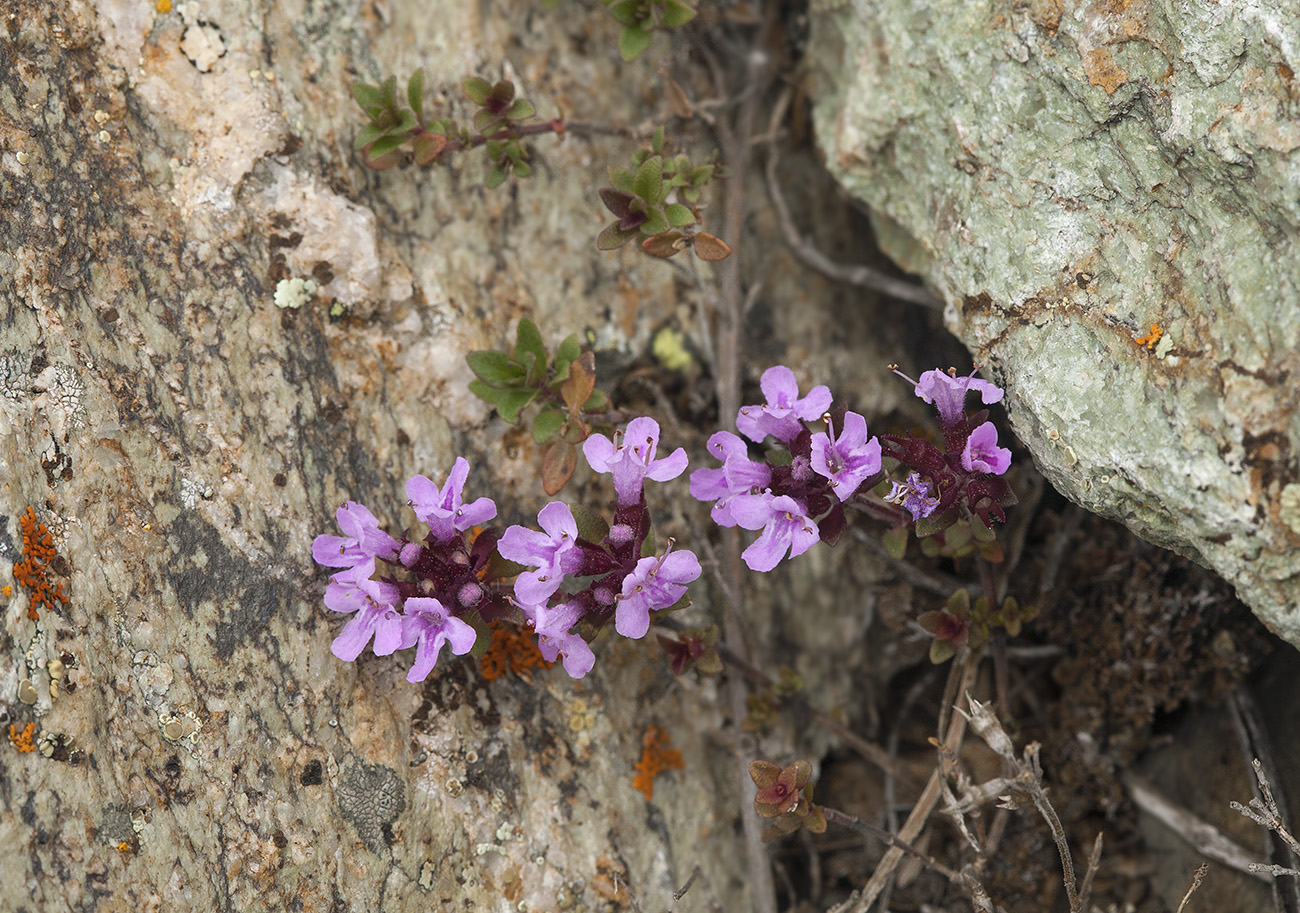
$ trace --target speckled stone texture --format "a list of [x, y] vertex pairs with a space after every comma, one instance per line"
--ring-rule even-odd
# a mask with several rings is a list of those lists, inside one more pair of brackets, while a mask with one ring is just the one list
[[[515, 77], [549, 118], [558, 107], [620, 124], [647, 117], [638, 92], [608, 92], [624, 76], [613, 23], [598, 9], [549, 16], [536, 4], [202, 0], [159, 12], [151, 0], [45, 3], [16, 0], [0, 11], [0, 583], [9, 585], [28, 503], [53, 534], [69, 604], [31, 621], [24, 589], [0, 598], [0, 736], [0, 784], [0, 908], [6, 911], [577, 910], [626, 905], [630, 885], [646, 909], [663, 908], [699, 860], [716, 891], [742, 899], [736, 767], [709, 695], [674, 685], [663, 661], [641, 645], [603, 651], [598, 672], [580, 684], [556, 672], [487, 684], [467, 662], [414, 687], [394, 659], [341, 664], [328, 649], [337, 624], [319, 604], [326, 576], [310, 562], [311, 537], [331, 529], [337, 504], [354, 497], [400, 530], [403, 480], [419, 471], [441, 478], [460, 451], [497, 467], [470, 478], [517, 522], [541, 506], [532, 446], [502, 444], [503, 429], [466, 390], [465, 352], [499, 344], [526, 313], [555, 340], [588, 327], [608, 351], [637, 352], [680, 305], [672, 271], [631, 255], [598, 255], [592, 241], [602, 222], [588, 182], [569, 179], [628, 151], [613, 140], [539, 143], [534, 182], [487, 193], [480, 169], [371, 173], [351, 151], [360, 120], [348, 83], [426, 68], [426, 87], [464, 115], [457, 85], [472, 72]], [[664, 776], [651, 804], [631, 786], [643, 731], [655, 720], [667, 726], [691, 773]], [[271, 302], [278, 277], [315, 277], [324, 290], [315, 304], [283, 312]], [[331, 299], [350, 304], [350, 318], [332, 324], [325, 314]], [[51, 661], [65, 666], [51, 693]], [[28, 723], [34, 751], [18, 751]]]
[[1300, 646], [1300, 80], [1300, 6], [1293, 2], [1145, 2], [1141, 0], [904, 3], [854, 0], [815, 5], [809, 59], [820, 65], [815, 122], [830, 168], [848, 191], [870, 204], [883, 246], [905, 267], [923, 275], [947, 301], [946, 322], [1009, 391], [1006, 401], [1015, 429], [1051, 482], [1070, 498], [1218, 571], [1272, 630]]
[[[506, 522], [529, 521], [545, 501], [537, 480], [540, 454], [527, 433], [507, 428], [466, 392], [465, 353], [499, 345], [528, 314], [552, 344], [572, 331], [593, 342], [614, 379], [662, 325], [681, 326], [698, 352], [703, 337], [695, 317], [712, 294], [631, 250], [600, 255], [593, 239], [606, 220], [591, 189], [633, 146], [623, 139], [538, 141], [529, 183], [486, 192], [480, 165], [375, 173], [360, 166], [351, 148], [360, 120], [347, 86], [425, 67], [429, 100], [465, 114], [456, 86], [469, 73], [513, 77], [542, 113], [635, 125], [666, 116], [654, 55], [629, 68], [617, 57], [617, 28], [597, 5], [310, 0], [203, 0], [159, 12], [151, 0], [10, 1], [0, 12], [0, 585], [11, 585], [26, 505], [50, 528], [69, 604], [30, 620], [23, 588], [0, 600], [0, 736], [0, 787], [0, 909], [36, 911], [283, 910], [588, 910], [665, 909], [697, 861], [705, 870], [691, 901], [748, 908], [733, 732], [714, 681], [674, 681], [652, 643], [600, 644], [596, 671], [577, 684], [557, 670], [486, 683], [470, 659], [443, 663], [423, 687], [407, 684], [399, 657], [340, 663], [328, 649], [340, 622], [320, 605], [327, 574], [312, 564], [309, 546], [345, 498], [364, 502], [394, 531], [409, 523], [402, 483], [417, 471], [441, 479], [459, 453], [475, 463], [467, 494], [493, 496]], [[907, 325], [863, 306], [859, 295], [801, 271], [778, 241], [769, 209], [757, 206], [752, 228], [767, 238], [737, 252], [763, 283], [749, 316], [748, 384], [777, 359], [795, 366], [803, 383], [828, 383], [868, 415], [923, 409], [882, 366], [898, 358]], [[851, 706], [882, 558], [845, 548], [809, 555], [750, 599], [747, 629], [764, 665], [794, 664], [827, 707]], [[650, 803], [632, 785], [644, 731], [654, 722], [668, 731], [687, 766], [661, 777]], [[707, 515], [679, 483], [654, 506], [664, 535], [690, 535]], [[281, 277], [314, 278], [318, 299], [296, 310], [276, 309], [272, 294]], [[707, 574], [689, 621], [720, 620]], [[846, 235], [828, 209], [804, 229], [826, 242]], [[578, 475], [576, 495], [599, 507], [611, 491]], [[806, 165], [789, 173], [804, 197], [818, 173]], [[325, 310], [336, 299], [349, 305], [349, 317], [332, 323]], [[665, 446], [691, 430], [666, 419]], [[789, 748], [793, 734], [773, 736], [770, 758]], [[18, 751], [30, 723], [33, 751]]]

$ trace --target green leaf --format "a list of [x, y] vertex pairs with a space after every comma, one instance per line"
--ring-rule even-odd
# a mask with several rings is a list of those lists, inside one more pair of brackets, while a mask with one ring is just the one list
[[579, 503], [574, 503], [570, 506], [577, 528], [579, 537], [588, 541], [598, 543], [604, 540], [608, 534], [609, 527], [605, 520]]
[[610, 407], [610, 401], [608, 395], [600, 389], [595, 389], [586, 403], [583, 404], [582, 411], [593, 412], [602, 412], [607, 411]]
[[693, 169], [690, 173], [690, 182], [698, 187], [711, 182], [714, 176], [715, 167], [712, 165], [703, 165]]
[[558, 388], [568, 376], [569, 365], [581, 355], [581, 349], [576, 335], [570, 335], [561, 342], [556, 351], [554, 359], [554, 379], [551, 386]]
[[883, 534], [881, 539], [888, 555], [896, 560], [902, 560], [905, 556], [908, 540], [908, 531], [906, 525], [900, 525]]
[[414, 112], [403, 108], [400, 114], [398, 123], [396, 129], [403, 132], [412, 132], [419, 126]]
[[520, 98], [515, 100], [507, 112], [507, 116], [515, 120], [523, 120], [533, 116], [537, 112], [532, 103], [525, 99]]
[[692, 20], [696, 15], [696, 11], [688, 4], [680, 0], [666, 0], [661, 19], [664, 28], [677, 28]]
[[616, 189], [629, 195], [633, 193], [634, 176], [634, 172], [629, 170], [615, 169], [610, 169], [609, 174], [611, 182]]
[[624, 230], [619, 227], [619, 222], [615, 221], [602, 230], [597, 238], [597, 246], [599, 250], [614, 250], [622, 247], [638, 237], [640, 232], [636, 229]]
[[648, 211], [646, 221], [639, 226], [640, 233], [644, 236], [661, 234], [670, 230], [671, 226], [663, 211], [657, 208], [653, 208]]
[[479, 77], [469, 77], [462, 82], [462, 89], [467, 98], [474, 103], [481, 106], [485, 104], [492, 90], [491, 84]]
[[399, 148], [410, 139], [410, 133], [393, 133], [382, 137], [374, 142], [370, 147], [369, 156], [372, 161], [381, 157]]
[[355, 148], [359, 149], [369, 145], [385, 134], [386, 130], [378, 126], [372, 124], [362, 129], [359, 133], [355, 142]]
[[641, 0], [614, 0], [609, 6], [609, 14], [621, 25], [630, 27], [638, 25], [638, 9]]
[[654, 32], [632, 25], [625, 25], [619, 36], [619, 50], [624, 62], [631, 62], [644, 52], [651, 42]]
[[541, 410], [533, 420], [532, 429], [534, 440], [540, 444], [550, 440], [560, 430], [566, 419], [565, 413], [557, 409], [549, 408]]
[[396, 76], [390, 76], [380, 87], [380, 99], [379, 103], [389, 108], [396, 108]]
[[515, 348], [515, 357], [523, 361], [525, 354], [531, 354], [535, 360], [534, 365], [544, 367], [547, 362], [547, 354], [544, 342], [537, 326], [531, 319], [525, 317], [520, 320], [517, 328]]
[[633, 190], [634, 195], [640, 197], [649, 204], [655, 206], [662, 202], [663, 193], [662, 168], [663, 161], [661, 156], [653, 156], [645, 161], [638, 170], [634, 179]]
[[424, 74], [422, 69], [417, 69], [408, 82], [407, 91], [407, 99], [411, 109], [418, 117], [422, 111]]
[[534, 390], [515, 390], [495, 391], [497, 395], [495, 402], [498, 412], [505, 421], [513, 424], [519, 422], [519, 412], [528, 406], [536, 396], [538, 391]]
[[471, 352], [466, 357], [467, 364], [475, 375], [486, 384], [496, 388], [518, 387], [524, 379], [525, 373], [518, 361], [499, 351], [488, 350]]
[[381, 93], [379, 87], [359, 82], [354, 82], [351, 87], [352, 94], [354, 98], [362, 108], [368, 110], [373, 107], [380, 105], [381, 99]]
[[931, 644], [929, 654], [929, 658], [932, 664], [938, 665], [952, 658], [956, 651], [956, 646], [949, 641], [935, 639]]
[[669, 222], [672, 227], [681, 227], [696, 224], [696, 218], [692, 210], [686, 206], [678, 203], [674, 203], [667, 206], [665, 210], [665, 214]]
[[661, 154], [663, 150], [665, 134], [664, 128], [661, 124], [655, 131], [651, 140], [651, 145], [654, 152], [657, 155]]
[[493, 166], [489, 171], [485, 179], [485, 185], [489, 188], [493, 189], [498, 187], [505, 182], [507, 176], [506, 172], [497, 166]]
[[530, 176], [531, 172], [531, 168], [527, 163], [521, 162], [517, 162], [514, 166], [513, 171], [514, 175], [519, 178], [526, 178]]

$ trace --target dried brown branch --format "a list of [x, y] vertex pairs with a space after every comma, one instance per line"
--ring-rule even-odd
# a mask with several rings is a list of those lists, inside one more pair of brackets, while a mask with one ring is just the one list
[[[1264, 766], [1260, 759], [1255, 758], [1253, 764], [1261, 796], [1252, 798], [1248, 807], [1234, 801], [1229, 804], [1231, 808], [1274, 833], [1285, 843], [1295, 857], [1300, 861], [1300, 843], [1290, 832], [1285, 825], [1282, 814], [1274, 797], [1270, 783], [1264, 771]], [[1300, 878], [1300, 870], [1275, 864], [1251, 863], [1247, 870], [1254, 874], [1265, 876], [1289, 875]]]
[[1184, 913], [1188, 903], [1192, 895], [1200, 886], [1208, 870], [1208, 863], [1203, 863], [1198, 868], [1194, 874], [1192, 883], [1184, 896], [1177, 909], [1176, 913]]
[[[942, 739], [940, 764], [935, 769], [898, 835], [901, 840], [909, 843], [914, 842], [924, 827], [940, 798], [942, 781], [946, 775], [946, 759], [954, 757], [966, 732], [966, 717], [961, 714], [953, 714], [946, 730], [941, 729]], [[855, 913], [865, 913], [880, 895], [904, 856], [904, 851], [894, 846], [887, 851], [866, 885], [849, 907], [841, 905]], [[966, 652], [960, 662], [954, 660], [949, 683], [958, 682], [955, 691], [965, 694], [974, 684], [981, 653]]]

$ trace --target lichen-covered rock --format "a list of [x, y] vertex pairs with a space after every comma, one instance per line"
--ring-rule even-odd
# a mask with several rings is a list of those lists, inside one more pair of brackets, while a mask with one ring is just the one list
[[[594, 909], [603, 904], [665, 907], [699, 860], [717, 891], [742, 899], [743, 848], [730, 837], [739, 808], [733, 752], [710, 738], [723, 725], [706, 697], [674, 685], [662, 660], [639, 644], [604, 652], [599, 670], [577, 684], [557, 670], [486, 682], [468, 658], [414, 687], [394, 659], [335, 660], [310, 543], [345, 498], [367, 502], [393, 530], [404, 524], [402, 482], [417, 471], [442, 477], [460, 452], [479, 457], [474, 482], [518, 522], [540, 506], [532, 450], [510, 457], [501, 426], [466, 391], [465, 353], [500, 344], [522, 315], [533, 315], [551, 341], [595, 325], [606, 349], [637, 352], [677, 308], [677, 281], [663, 264], [594, 250], [601, 219], [588, 175], [631, 150], [622, 138], [537, 143], [534, 181], [485, 192], [479, 164], [377, 173], [362, 167], [351, 147], [361, 121], [348, 84], [425, 68], [427, 90], [464, 116], [457, 86], [469, 74], [512, 75], [547, 117], [560, 108], [618, 124], [644, 119], [639, 92], [608, 91], [624, 77], [615, 24], [599, 9], [549, 14], [515, 5], [212, 0], [44, 3], [14, 0], [0, 14], [0, 674], [0, 908], [50, 911]], [[42, 604], [10, 574], [24, 551], [19, 525], [30, 504], [58, 554], [40, 567], [69, 599]], [[662, 723], [689, 766], [659, 780], [651, 804], [633, 786], [643, 732]], [[275, 307], [276, 286], [297, 277], [296, 309]], [[342, 321], [328, 317], [332, 302], [350, 305]]]
[[1300, 6], [1293, 2], [1182, 3], [1129, 0], [910, 3], [855, 0], [815, 10], [810, 59], [823, 62], [815, 119], [830, 168], [848, 190], [873, 206], [881, 240], [902, 265], [923, 275], [947, 300], [947, 323], [1006, 387], [1013, 425], [1053, 484], [1071, 498], [1219, 571], [1271, 629], [1300, 646], [1300, 526], [1294, 506], [1300, 456], [1300, 62]]

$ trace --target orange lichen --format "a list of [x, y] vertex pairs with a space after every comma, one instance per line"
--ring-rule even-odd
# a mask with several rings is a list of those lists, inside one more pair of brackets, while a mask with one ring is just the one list
[[35, 728], [34, 723], [29, 722], [20, 733], [16, 728], [14, 724], [10, 724], [9, 729], [9, 739], [19, 753], [31, 753], [34, 749], [32, 739], [35, 732]]
[[1154, 350], [1159, 341], [1164, 334], [1164, 330], [1156, 324], [1152, 324], [1148, 334], [1136, 338], [1135, 341], [1149, 350]]
[[0, 586], [0, 592], [7, 598], [12, 597], [12, 587], [9, 585]]
[[684, 761], [680, 751], [672, 748], [671, 740], [667, 733], [656, 725], [652, 724], [647, 730], [642, 740], [643, 748], [642, 757], [636, 765], [637, 774], [633, 783], [634, 787], [645, 794], [647, 801], [653, 800], [653, 780], [664, 771], [684, 768]]
[[54, 608], [57, 602], [68, 603], [68, 598], [62, 593], [62, 584], [49, 582], [46, 572], [52, 562], [57, 556], [52, 537], [44, 523], [38, 521], [31, 505], [20, 518], [24, 559], [13, 567], [15, 580], [29, 590], [28, 618], [34, 621], [39, 619], [38, 607]]
[[172, 8], [172, 4], [171, 0], [157, 0], [156, 9], [159, 13], [164, 14], [169, 13]]
[[509, 671], [531, 684], [531, 672], [535, 667], [550, 668], [553, 664], [543, 658], [533, 639], [527, 632], [512, 625], [493, 622], [489, 624], [492, 639], [489, 647], [480, 660], [481, 672], [486, 680], [494, 681]]

